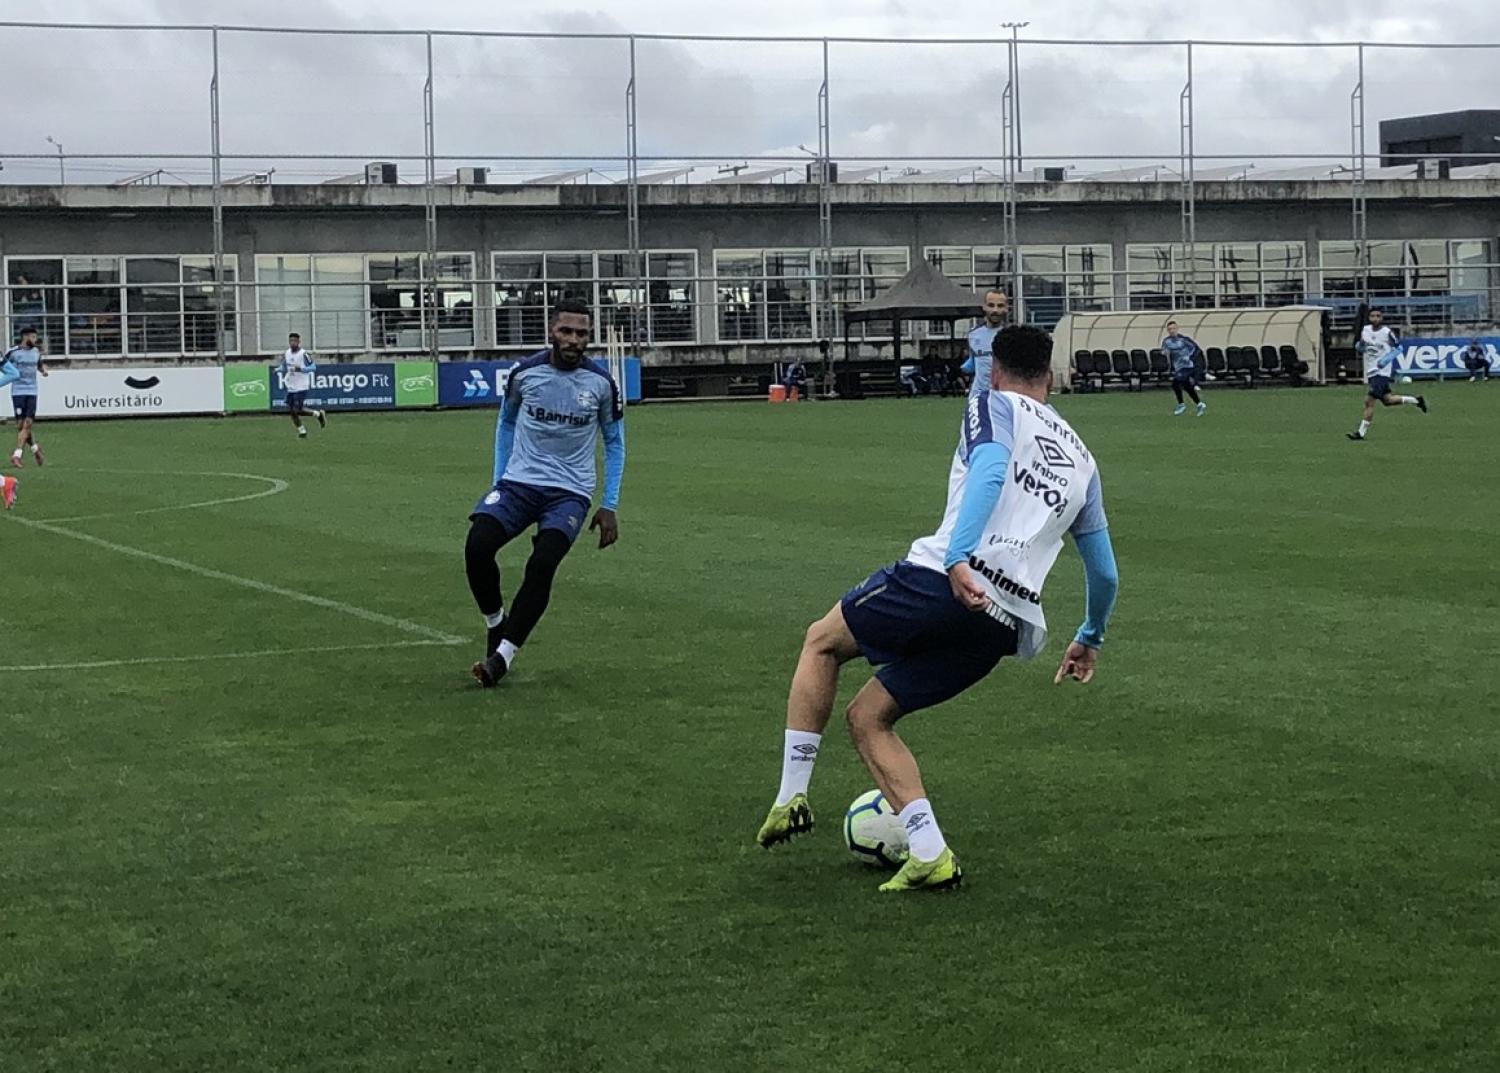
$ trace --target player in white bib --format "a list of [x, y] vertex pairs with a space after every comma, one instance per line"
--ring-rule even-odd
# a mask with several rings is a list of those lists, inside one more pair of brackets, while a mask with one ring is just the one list
[[288, 349], [284, 352], [279, 372], [283, 381], [288, 412], [300, 438], [304, 438], [308, 435], [302, 419], [306, 413], [311, 412], [321, 428], [326, 427], [326, 415], [324, 410], [307, 411], [306, 398], [311, 387], [316, 366], [313, 356], [301, 347], [300, 335], [294, 332], [288, 336]]
[[905, 560], [880, 570], [848, 593], [807, 634], [789, 693], [780, 792], [756, 838], [767, 849], [813, 828], [807, 791], [843, 664], [863, 654], [877, 669], [846, 710], [854, 747], [908, 833], [910, 855], [900, 871], [879, 889], [898, 892], [953, 887], [963, 876], [937, 825], [915, 759], [893, 728], [903, 715], [947, 701], [983, 679], [1005, 655], [1028, 659], [1042, 651], [1047, 635], [1041, 592], [1066, 535], [1071, 534], [1084, 562], [1087, 589], [1085, 621], [1064, 654], [1054, 680], [1090, 681], [1119, 585], [1094, 458], [1071, 427], [1045, 403], [1051, 381], [1051, 337], [1033, 326], [1009, 326], [996, 333], [990, 389], [970, 400], [950, 478], [946, 510], [937, 534], [914, 542]]
[[1347, 434], [1350, 440], [1361, 441], [1366, 438], [1373, 419], [1375, 405], [1377, 401], [1386, 406], [1415, 405], [1423, 414], [1429, 410], [1424, 395], [1411, 396], [1394, 394], [1392, 388], [1396, 378], [1396, 359], [1400, 354], [1399, 336], [1393, 327], [1383, 325], [1383, 312], [1373, 308], [1369, 314], [1369, 323], [1362, 328], [1358, 344], [1364, 363], [1364, 371], [1367, 387], [1362, 419], [1356, 431]]

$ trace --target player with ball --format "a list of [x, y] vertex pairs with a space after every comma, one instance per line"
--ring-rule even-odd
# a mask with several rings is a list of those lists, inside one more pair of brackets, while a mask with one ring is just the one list
[[[1049, 405], [1052, 340], [1045, 332], [1032, 326], [1009, 326], [995, 335], [990, 389], [971, 398], [950, 476], [946, 510], [938, 533], [912, 544], [905, 560], [878, 571], [852, 590], [808, 631], [789, 692], [780, 790], [756, 838], [767, 849], [812, 829], [814, 821], [807, 790], [835, 697], [840, 667], [861, 654], [878, 669], [847, 708], [847, 723], [855, 746], [878, 788], [880, 800], [857, 800], [846, 819], [846, 839], [854, 849], [861, 827], [893, 809], [910, 850], [897, 874], [879, 888], [890, 893], [957, 886], [963, 874], [939, 828], [915, 759], [894, 728], [903, 716], [950, 699], [982, 680], [1005, 655], [1028, 659], [1043, 650], [1047, 635], [1040, 594], [1066, 534], [1072, 536], [1083, 560], [1087, 587], [1085, 621], [1064, 654], [1054, 680], [1090, 681], [1117, 591], [1117, 575], [1094, 458], [1070, 426]], [[891, 862], [900, 858], [900, 847], [892, 845]]]

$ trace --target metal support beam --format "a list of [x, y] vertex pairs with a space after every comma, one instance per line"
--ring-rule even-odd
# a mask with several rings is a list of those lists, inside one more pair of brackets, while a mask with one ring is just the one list
[[424, 116], [425, 193], [425, 214], [427, 263], [426, 298], [424, 302], [424, 318], [427, 323], [429, 356], [434, 361], [438, 360], [440, 349], [440, 322], [441, 296], [438, 289], [436, 175], [433, 35], [428, 32], [425, 36], [426, 54], [426, 75], [423, 94]]
[[1366, 135], [1364, 73], [1364, 44], [1357, 45], [1357, 82], [1350, 98], [1351, 163], [1351, 235], [1356, 248], [1356, 275], [1358, 295], [1362, 301], [1368, 302], [1370, 269], [1367, 224], [1366, 184]]
[[832, 285], [833, 270], [831, 137], [829, 103], [829, 42], [826, 38], [822, 42], [822, 78], [818, 94], [818, 188], [820, 271], [815, 274], [819, 282], [822, 312], [819, 338], [830, 340], [829, 359], [831, 364], [834, 350], [831, 344], [836, 327]]
[[218, 27], [211, 29], [212, 69], [210, 93], [212, 197], [212, 233], [213, 271], [215, 302], [216, 352], [218, 361], [223, 364], [226, 358], [225, 339], [226, 309], [225, 298], [223, 196], [219, 86], [220, 63]]
[[638, 136], [636, 39], [632, 36], [629, 40], [629, 75], [625, 94], [627, 179], [627, 243], [632, 276], [632, 296], [629, 317], [629, 348], [632, 355], [639, 356], [642, 342], [640, 317], [642, 303], [646, 300], [644, 279], [645, 275], [640, 229], [640, 184]]
[[1190, 41], [1186, 46], [1186, 82], [1179, 98], [1180, 176], [1180, 211], [1181, 239], [1187, 264], [1187, 270], [1184, 283], [1190, 306], [1195, 309], [1198, 303], [1197, 284], [1196, 204], [1194, 126], [1194, 100], [1193, 46]]
[[1018, 323], [1024, 323], [1025, 312], [1022, 305], [1017, 206], [1018, 194], [1017, 135], [1018, 131], [1015, 98], [1018, 51], [1013, 40], [1007, 47], [1008, 74], [1001, 101], [1002, 123], [1002, 243], [1006, 261], [1005, 270], [1010, 279], [1010, 296], [1013, 303], [1013, 315]]

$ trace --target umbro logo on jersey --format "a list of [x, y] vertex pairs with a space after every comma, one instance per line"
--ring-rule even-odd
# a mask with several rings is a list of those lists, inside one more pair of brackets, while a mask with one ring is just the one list
[[1044, 460], [1048, 466], [1056, 468], [1074, 468], [1076, 464], [1070, 455], [1053, 439], [1040, 435], [1034, 438]]

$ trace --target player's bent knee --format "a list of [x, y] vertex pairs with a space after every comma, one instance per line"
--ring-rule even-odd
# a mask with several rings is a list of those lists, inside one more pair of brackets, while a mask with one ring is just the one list
[[465, 542], [465, 558], [469, 561], [493, 560], [505, 542], [504, 528], [495, 520], [486, 516], [480, 516], [472, 522]]

